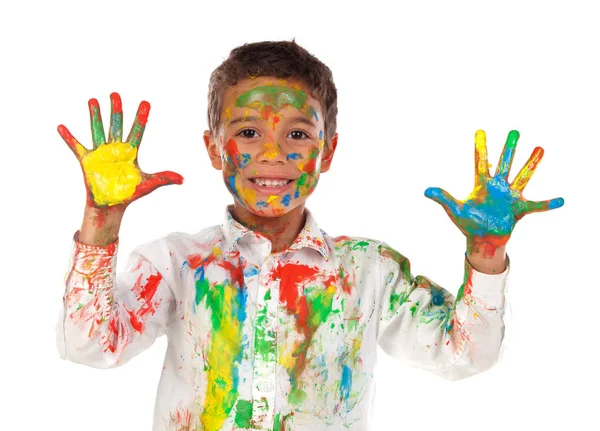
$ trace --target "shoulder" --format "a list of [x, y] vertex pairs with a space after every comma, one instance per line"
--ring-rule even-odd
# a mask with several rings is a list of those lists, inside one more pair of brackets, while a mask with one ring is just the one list
[[330, 237], [332, 251], [339, 257], [351, 255], [355, 256], [360, 254], [374, 258], [384, 263], [391, 262], [398, 264], [408, 264], [408, 259], [388, 243], [384, 241], [366, 237], [348, 236]]
[[142, 254], [150, 260], [165, 261], [179, 260], [181, 257], [185, 258], [190, 254], [202, 254], [206, 251], [208, 253], [212, 252], [215, 246], [218, 246], [223, 240], [223, 232], [220, 225], [214, 225], [192, 234], [185, 232], [171, 232], [139, 246], [134, 251]]

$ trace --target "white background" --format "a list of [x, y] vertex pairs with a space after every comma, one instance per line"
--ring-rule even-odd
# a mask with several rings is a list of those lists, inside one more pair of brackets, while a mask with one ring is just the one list
[[118, 90], [123, 98], [126, 134], [141, 99], [153, 105], [139, 158], [143, 171], [173, 170], [185, 176], [184, 185], [162, 187], [127, 210], [121, 230], [119, 270], [133, 247], [173, 231], [195, 232], [221, 221], [224, 206], [231, 201], [218, 172], [211, 168], [200, 137], [206, 126], [206, 95], [209, 75], [235, 46], [247, 42], [293, 38], [332, 68], [339, 95], [339, 146], [332, 166], [307, 204], [329, 235], [355, 235], [384, 240], [409, 257], [415, 274], [424, 274], [455, 293], [462, 280], [464, 239], [439, 206], [422, 195], [427, 186], [441, 186], [461, 200], [471, 191], [473, 176], [473, 135], [478, 128], [487, 132], [490, 162], [495, 165], [508, 132], [514, 128], [522, 133], [512, 171], [519, 169], [538, 144], [547, 151], [524, 195], [535, 200], [564, 196], [566, 206], [552, 212], [527, 216], [517, 227], [507, 249], [512, 260], [510, 295], [512, 314], [504, 359], [488, 372], [454, 383], [405, 366], [379, 351], [373, 431], [439, 427], [445, 430], [496, 429], [593, 429], [597, 420], [598, 354], [598, 160], [600, 106], [599, 15], [591, 2], [449, 2], [389, 5], [378, 1], [328, 3], [305, 0], [298, 2], [60, 2], [3, 2], [0, 11], [0, 91], [2, 200], [2, 333], [1, 352], [2, 430], [150, 430], [155, 394], [166, 345], [165, 338], [122, 368], [101, 371], [59, 360], [54, 335], [73, 234], [81, 224], [85, 195], [79, 164], [55, 130], [62, 122], [89, 148], [91, 141], [86, 100], [96, 96], [108, 120], [110, 92]]

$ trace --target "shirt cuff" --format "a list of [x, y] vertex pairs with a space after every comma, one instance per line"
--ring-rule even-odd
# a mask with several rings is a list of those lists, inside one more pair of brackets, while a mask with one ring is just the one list
[[68, 283], [70, 287], [90, 289], [109, 288], [113, 286], [113, 276], [116, 270], [118, 243], [118, 238], [114, 242], [104, 246], [90, 245], [79, 242], [79, 230], [73, 235], [73, 244], [74, 248], [72, 260], [72, 269], [69, 276]]
[[506, 260], [507, 264], [506, 268], [502, 273], [494, 274], [488, 274], [480, 272], [473, 268], [465, 257], [465, 275], [464, 296], [484, 307], [490, 309], [503, 308], [505, 303], [505, 297], [508, 280], [510, 264], [510, 260], [507, 254]]

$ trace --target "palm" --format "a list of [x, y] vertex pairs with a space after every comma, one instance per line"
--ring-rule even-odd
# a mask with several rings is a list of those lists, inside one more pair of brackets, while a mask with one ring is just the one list
[[105, 139], [104, 131], [98, 103], [96, 99], [90, 99], [89, 104], [93, 145], [93, 149], [89, 150], [80, 144], [62, 124], [57, 130], [79, 160], [83, 172], [88, 198], [88, 204], [97, 207], [103, 207], [130, 203], [163, 185], [172, 184], [181, 184], [183, 179], [180, 175], [170, 171], [166, 171], [154, 174], [146, 174], [140, 170], [137, 160], [137, 155], [147, 120], [150, 106], [147, 102], [141, 102], [133, 125], [127, 140], [122, 143], [122, 116], [121, 99], [117, 93], [112, 93], [111, 98], [111, 120], [108, 143]]
[[534, 150], [528, 161], [511, 183], [508, 182], [508, 176], [513, 159], [519, 135], [517, 131], [510, 131], [507, 140], [494, 176], [490, 176], [484, 131], [478, 131], [476, 135], [475, 162], [475, 188], [464, 202], [455, 199], [447, 192], [439, 188], [427, 188], [425, 195], [442, 205], [452, 220], [466, 236], [471, 238], [482, 237], [493, 238], [496, 244], [503, 244], [507, 242], [517, 221], [527, 214], [538, 211], [544, 211], [562, 206], [564, 202], [562, 198], [538, 202], [526, 200], [522, 195], [522, 191], [531, 177], [543, 155], [543, 149], [539, 147]]

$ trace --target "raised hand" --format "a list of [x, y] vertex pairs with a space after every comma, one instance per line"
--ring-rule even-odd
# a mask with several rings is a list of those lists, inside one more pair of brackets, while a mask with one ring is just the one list
[[78, 159], [82, 169], [87, 192], [87, 206], [102, 208], [118, 205], [125, 206], [161, 186], [171, 184], [179, 184], [183, 183], [183, 177], [175, 172], [167, 171], [151, 174], [143, 173], [138, 165], [137, 156], [148, 117], [150, 106], [148, 102], [142, 101], [139, 106], [133, 126], [125, 142], [122, 142], [123, 126], [123, 117], [121, 100], [118, 93], [111, 93], [111, 115], [108, 142], [105, 141], [105, 135], [98, 102], [95, 98], [88, 101], [90, 116], [93, 146], [93, 150], [88, 150], [76, 140], [64, 125], [58, 125], [58, 132]]
[[536, 147], [527, 162], [511, 183], [507, 181], [520, 133], [514, 130], [509, 133], [494, 176], [490, 176], [487, 153], [486, 138], [484, 131], [480, 130], [475, 133], [475, 188], [465, 201], [457, 200], [444, 190], [439, 188], [427, 188], [425, 195], [442, 206], [456, 226], [473, 242], [486, 244], [486, 248], [506, 245], [517, 221], [529, 213], [544, 211], [561, 207], [565, 202], [560, 198], [543, 201], [529, 201], [523, 197], [522, 192], [532, 176], [543, 155], [543, 148]]

